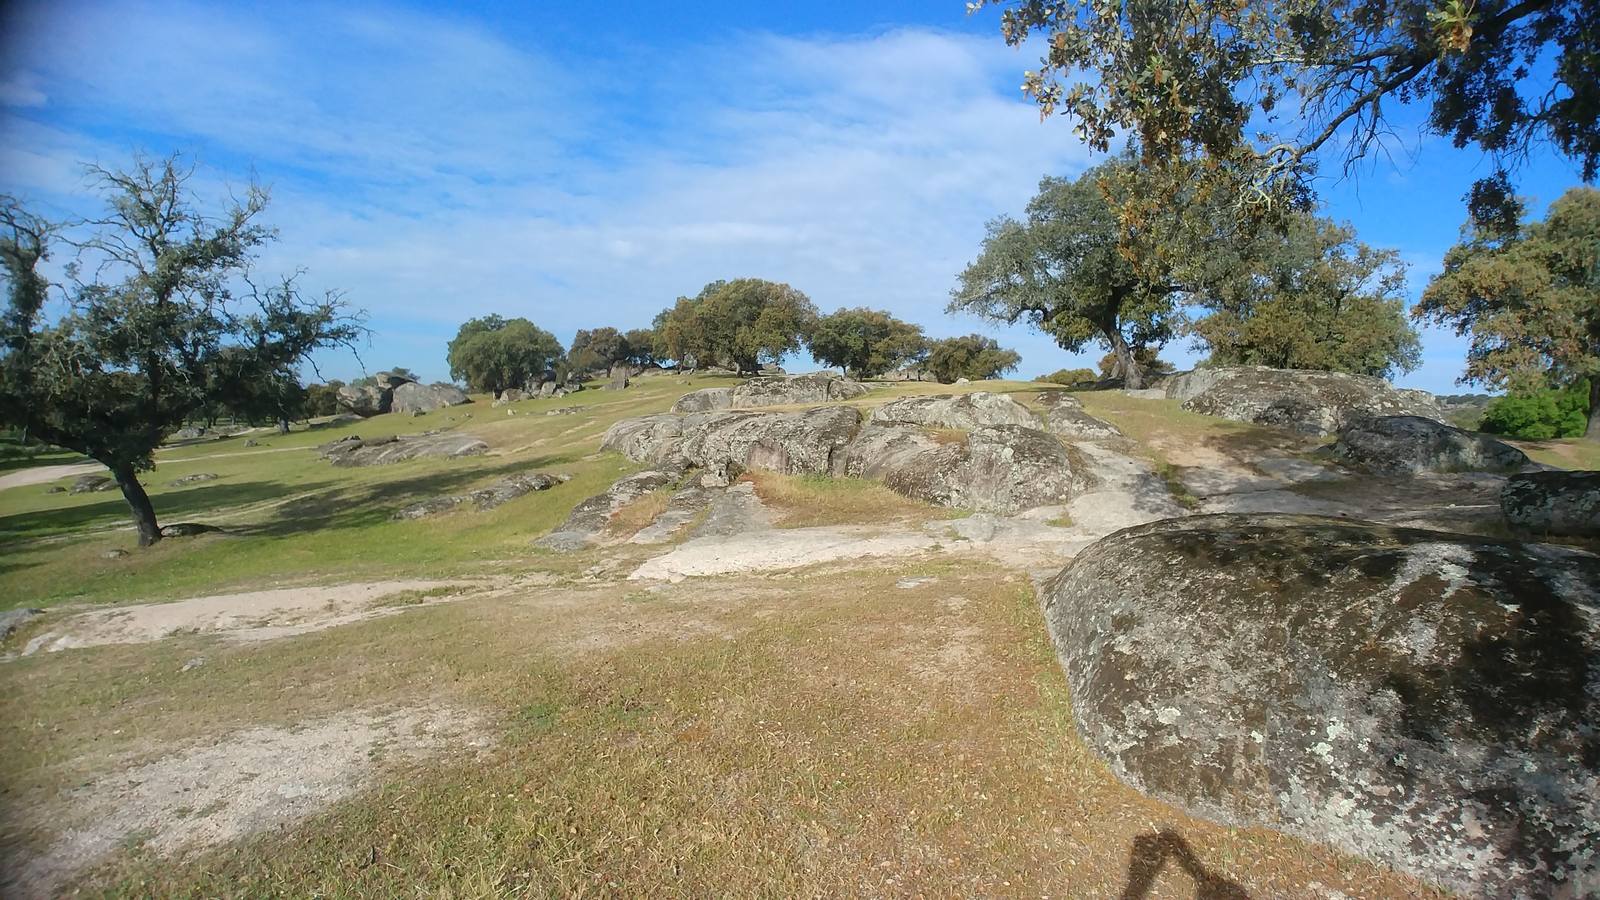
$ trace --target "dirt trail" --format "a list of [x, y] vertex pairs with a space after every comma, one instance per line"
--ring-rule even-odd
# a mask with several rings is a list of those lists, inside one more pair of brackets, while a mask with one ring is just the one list
[[[91, 474], [100, 474], [108, 471], [100, 463], [83, 463], [32, 467], [0, 475], [0, 490], [46, 483], [63, 478]], [[234, 452], [205, 454], [171, 461], [176, 464], [226, 457], [230, 458], [253, 455], [310, 450], [312, 447], [285, 447], [244, 450]], [[161, 448], [158, 453], [187, 448]]]
[[165, 856], [234, 840], [301, 820], [362, 789], [385, 754], [412, 758], [443, 753], [461, 745], [487, 748], [483, 725], [474, 715], [454, 708], [420, 707], [395, 711], [359, 710], [299, 724], [291, 729], [258, 727], [237, 732], [209, 744], [174, 751], [150, 763], [115, 771], [70, 792], [71, 814], [61, 834], [43, 855], [5, 862], [0, 895], [23, 898], [57, 896], [62, 882], [134, 840]]
[[441, 588], [487, 586], [463, 582], [399, 580], [316, 587], [300, 587], [198, 597], [170, 602], [133, 605], [82, 612], [61, 621], [30, 640], [21, 655], [111, 644], [134, 644], [154, 641], [179, 633], [219, 633], [232, 640], [245, 642], [265, 640], [309, 632], [400, 611], [403, 607], [372, 606], [376, 600], [405, 591], [427, 591]]

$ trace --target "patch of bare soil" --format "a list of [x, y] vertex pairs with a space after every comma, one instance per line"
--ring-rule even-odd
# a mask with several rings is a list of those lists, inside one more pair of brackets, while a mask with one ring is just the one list
[[6, 861], [0, 894], [9, 897], [51, 897], [66, 880], [120, 848], [136, 843], [162, 856], [172, 856], [295, 823], [359, 791], [386, 759], [430, 756], [461, 746], [484, 748], [490, 744], [477, 717], [459, 709], [424, 707], [394, 711], [360, 710], [304, 723], [292, 729], [257, 727], [233, 733], [212, 744], [177, 750], [149, 763], [109, 774], [64, 795], [67, 812], [48, 823], [59, 831], [46, 852], [34, 858]]
[[220, 634], [238, 642], [259, 641], [300, 634], [401, 611], [405, 607], [386, 607], [377, 601], [402, 592], [425, 592], [453, 586], [457, 583], [433, 581], [389, 581], [313, 587], [299, 587], [197, 597], [166, 603], [142, 604], [81, 612], [49, 627], [27, 643], [22, 655], [110, 644], [134, 644], [155, 641], [174, 634]]
[[28, 467], [0, 475], [0, 490], [46, 483], [68, 477], [107, 472], [106, 467], [98, 463], [74, 464]]

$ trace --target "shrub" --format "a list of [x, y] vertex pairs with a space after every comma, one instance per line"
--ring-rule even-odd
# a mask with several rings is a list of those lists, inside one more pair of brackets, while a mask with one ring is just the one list
[[1074, 368], [1072, 369], [1061, 369], [1049, 374], [1035, 377], [1034, 381], [1038, 382], [1069, 386], [1081, 383], [1094, 382], [1099, 379], [1093, 370], [1086, 368]]
[[1489, 403], [1484, 413], [1480, 429], [1485, 432], [1532, 440], [1582, 436], [1587, 425], [1588, 383], [1585, 379], [1564, 390], [1547, 389], [1528, 394], [1497, 398]]

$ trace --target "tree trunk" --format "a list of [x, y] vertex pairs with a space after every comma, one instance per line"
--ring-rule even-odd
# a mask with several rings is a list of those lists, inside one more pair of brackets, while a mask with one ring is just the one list
[[1589, 440], [1600, 441], [1600, 374], [1594, 374], [1589, 377], [1589, 406], [1587, 423], [1584, 437]]
[[124, 463], [110, 467], [113, 475], [129, 507], [139, 534], [139, 546], [150, 546], [162, 539], [153, 506], [132, 465]]
[[1122, 373], [1124, 389], [1138, 390], [1143, 388], [1143, 374], [1140, 370], [1133, 352], [1117, 326], [1113, 325], [1106, 329], [1107, 336], [1117, 361], [1117, 369]]
[[289, 434], [290, 430], [290, 421], [286, 418], [282, 418], [278, 420], [277, 429], [278, 434], [283, 435]]

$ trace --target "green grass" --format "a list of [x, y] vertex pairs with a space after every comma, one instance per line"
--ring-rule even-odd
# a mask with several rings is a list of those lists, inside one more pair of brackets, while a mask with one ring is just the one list
[[[451, 576], [548, 565], [550, 558], [533, 553], [528, 544], [560, 522], [575, 504], [635, 467], [615, 454], [596, 454], [599, 435], [618, 418], [665, 410], [682, 392], [727, 379], [642, 379], [626, 392], [589, 390], [558, 399], [530, 400], [495, 410], [483, 397], [473, 404], [414, 418], [388, 415], [337, 428], [253, 436], [261, 446], [247, 449], [241, 436], [173, 448], [158, 455], [157, 469], [142, 476], [162, 524], [198, 520], [225, 527], [228, 533], [164, 541], [152, 549], [138, 550], [119, 493], [50, 494], [44, 484], [0, 490], [0, 608], [55, 605], [62, 602], [169, 598], [267, 582], [289, 584], [364, 577]], [[315, 446], [352, 433], [371, 438], [443, 427], [468, 430], [491, 443], [492, 455], [455, 461], [423, 460], [378, 467], [336, 469], [315, 454]], [[531, 469], [571, 474], [570, 482], [521, 498], [490, 512], [465, 510], [417, 521], [390, 522], [393, 511], [425, 496], [466, 491], [511, 473]], [[218, 480], [171, 488], [172, 479], [199, 472], [217, 473]], [[572, 404], [587, 407], [583, 414], [546, 416], [547, 411]], [[114, 549], [129, 551], [123, 558], [105, 558]]]
[[1581, 438], [1540, 441], [1509, 441], [1537, 462], [1572, 470], [1600, 470], [1600, 440]]

